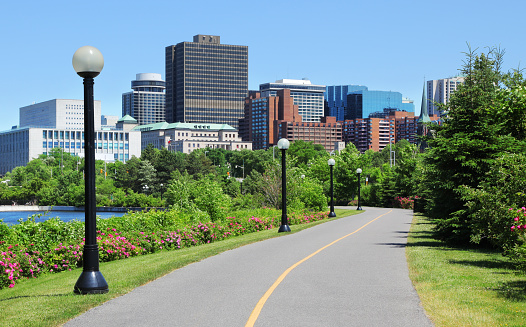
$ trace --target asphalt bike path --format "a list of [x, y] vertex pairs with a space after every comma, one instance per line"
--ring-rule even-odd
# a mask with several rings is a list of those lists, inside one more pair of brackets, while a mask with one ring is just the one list
[[184, 267], [91, 310], [65, 324], [65, 326], [307, 326], [433, 326], [421, 306], [418, 296], [409, 279], [405, 253], [406, 240], [413, 214], [411, 210], [374, 208], [365, 208], [364, 213], [330, 221], [294, 234], [290, 234], [237, 248]]

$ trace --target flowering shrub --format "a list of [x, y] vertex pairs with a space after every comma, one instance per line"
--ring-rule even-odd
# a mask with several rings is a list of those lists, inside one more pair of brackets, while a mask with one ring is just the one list
[[[275, 228], [281, 224], [280, 219], [267, 213], [269, 217], [255, 217], [243, 218], [229, 217], [221, 221], [198, 222], [173, 231], [152, 230], [146, 231], [127, 230], [126, 225], [119, 221], [118, 228], [108, 227], [98, 230], [96, 238], [99, 249], [99, 261], [104, 262], [116, 260], [168, 250], [172, 250], [220, 241], [231, 237]], [[82, 266], [82, 251], [85, 241], [76, 235], [66, 242], [59, 243], [44, 251], [40, 250], [43, 246], [32, 243], [26, 246], [17, 245], [0, 244], [0, 289], [7, 287], [12, 288], [17, 280], [24, 278], [35, 278], [42, 273], [54, 273]], [[291, 213], [288, 217], [288, 225], [304, 224], [328, 218], [328, 213], [315, 213], [311, 214]], [[35, 228], [40, 228], [37, 222], [31, 222]], [[158, 229], [162, 224], [155, 224]], [[109, 224], [105, 222], [100, 225]]]
[[17, 245], [9, 245], [6, 251], [0, 252], [0, 289], [6, 287], [13, 288], [16, 280], [26, 277], [27, 278], [31, 277], [35, 278], [47, 269], [47, 265], [40, 256], [38, 252], [33, 251], [29, 248]]
[[414, 207], [414, 197], [404, 197], [396, 196], [394, 200], [394, 207], [405, 209], [413, 209]]
[[517, 235], [517, 238], [513, 244], [508, 248], [507, 254], [517, 265], [519, 267], [526, 270], [526, 206], [518, 209], [511, 208], [510, 207], [508, 211], [510, 215], [512, 220], [510, 229], [512, 233]]
[[513, 218], [513, 222], [511, 228], [511, 230], [522, 234], [523, 236], [526, 232], [526, 208], [522, 207], [515, 211], [512, 207], [508, 210], [512, 213]]

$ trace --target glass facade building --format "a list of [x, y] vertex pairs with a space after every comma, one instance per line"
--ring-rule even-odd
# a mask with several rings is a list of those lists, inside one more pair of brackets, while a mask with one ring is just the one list
[[165, 121], [165, 93], [166, 83], [162, 79], [160, 74], [148, 73], [136, 74], [136, 80], [131, 82], [132, 92], [124, 93], [122, 96], [122, 116], [128, 115], [136, 119], [140, 125], [160, 122]]
[[245, 98], [248, 94], [248, 46], [220, 44], [220, 37], [209, 35], [196, 35], [192, 42], [185, 42], [166, 47], [166, 122], [212, 123], [228, 124], [237, 129], [239, 125], [239, 119], [244, 117], [243, 107]]
[[349, 92], [362, 91], [366, 91], [368, 90], [367, 86], [357, 85], [338, 85], [334, 86], [326, 86], [325, 100], [327, 104], [327, 110], [325, 113], [326, 116], [331, 116], [336, 117], [336, 121], [343, 121], [345, 117], [348, 110], [347, 99], [347, 95]]
[[384, 91], [376, 91], [363, 90], [359, 91], [350, 92], [347, 96], [348, 111], [345, 120], [367, 118], [372, 115], [392, 110], [402, 110], [402, 95], [400, 92]]
[[275, 83], [266, 83], [260, 85], [261, 97], [275, 96], [277, 95], [277, 91], [283, 89], [290, 89], [290, 95], [294, 100], [294, 104], [299, 106], [299, 114], [301, 115], [304, 122], [320, 122], [320, 118], [324, 116], [324, 95], [326, 88], [324, 85], [313, 85], [310, 80], [306, 79], [299, 80], [285, 79], [276, 81]]

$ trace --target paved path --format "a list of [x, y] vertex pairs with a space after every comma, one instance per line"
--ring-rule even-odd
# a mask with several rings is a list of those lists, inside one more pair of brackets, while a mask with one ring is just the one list
[[[412, 218], [412, 211], [397, 209], [365, 208], [365, 213], [331, 221], [297, 233], [256, 243], [232, 250], [176, 270], [168, 275], [93, 309], [69, 322], [64, 326], [245, 326], [248, 322], [258, 326], [433, 326], [420, 305], [420, 301], [409, 279], [405, 255], [406, 238]], [[261, 299], [267, 291], [268, 298], [265, 302]], [[257, 306], [261, 312], [254, 311]]]

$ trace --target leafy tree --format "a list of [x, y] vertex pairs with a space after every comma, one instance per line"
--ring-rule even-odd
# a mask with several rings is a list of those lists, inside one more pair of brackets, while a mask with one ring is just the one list
[[301, 167], [306, 167], [308, 163], [317, 157], [321, 155], [325, 156], [326, 152], [323, 146], [319, 144], [315, 144], [311, 141], [298, 140], [294, 140], [290, 145], [289, 149], [287, 150], [287, 154], [291, 156], [296, 158], [296, 164]]

